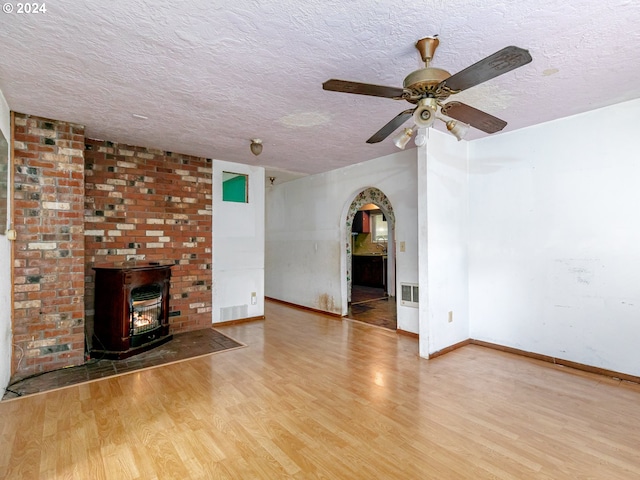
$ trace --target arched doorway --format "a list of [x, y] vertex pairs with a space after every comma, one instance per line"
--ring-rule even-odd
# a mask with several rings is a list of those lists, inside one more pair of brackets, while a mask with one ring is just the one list
[[[368, 187], [356, 195], [352, 201], [346, 213], [345, 243], [346, 247], [346, 274], [347, 296], [349, 307], [347, 313], [349, 317], [395, 330], [397, 326], [397, 315], [395, 299], [395, 216], [391, 203], [385, 194], [375, 187]], [[353, 233], [354, 221], [357, 223], [362, 220], [358, 216], [362, 209], [372, 205], [378, 208], [372, 211], [378, 213], [385, 221], [387, 228], [387, 241], [381, 242], [375, 239], [375, 230], [364, 235]], [[358, 275], [361, 262], [378, 262], [377, 268], [383, 268], [383, 289], [384, 295], [379, 294], [377, 288], [372, 287], [366, 282], [358, 282]], [[371, 242], [366, 253], [358, 253], [358, 247], [362, 247], [362, 242]], [[354, 272], [356, 276], [354, 285]]]

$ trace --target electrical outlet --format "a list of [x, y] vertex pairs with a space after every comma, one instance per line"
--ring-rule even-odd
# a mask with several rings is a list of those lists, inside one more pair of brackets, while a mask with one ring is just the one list
[[256, 305], [257, 303], [257, 293], [255, 292], [251, 292], [251, 303], [252, 305]]
[[405, 242], [403, 241], [402, 240], [399, 244], [399, 248], [400, 252], [405, 252], [406, 250]]
[[448, 322], [451, 323], [453, 322], [453, 313], [454, 312], [450, 311], [448, 313]]

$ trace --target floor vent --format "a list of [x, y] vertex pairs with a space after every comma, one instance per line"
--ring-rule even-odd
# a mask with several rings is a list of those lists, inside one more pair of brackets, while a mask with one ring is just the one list
[[401, 305], [405, 306], [418, 307], [419, 299], [419, 289], [417, 284], [410, 284], [403, 283], [401, 286]]

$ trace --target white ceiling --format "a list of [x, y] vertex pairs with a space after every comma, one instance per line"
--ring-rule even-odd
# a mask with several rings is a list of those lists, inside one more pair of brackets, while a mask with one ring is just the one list
[[[45, 1], [47, 13], [30, 14], [0, 13], [0, 87], [13, 111], [84, 124], [89, 137], [268, 167], [267, 174], [277, 176], [276, 184], [293, 176], [285, 172], [318, 173], [396, 152], [391, 139], [369, 146], [365, 140], [410, 104], [402, 101], [323, 91], [321, 85], [327, 79], [334, 78], [400, 87], [405, 76], [422, 65], [414, 43], [422, 37], [438, 34], [441, 42], [431, 66], [444, 68], [452, 74], [506, 46], [515, 45], [529, 50], [534, 62], [459, 94], [455, 98], [508, 121], [504, 132], [640, 97], [640, 3], [636, 0], [431, 0], [407, 2], [384, 0], [192, 0], [188, 2], [160, 0], [84, 0]], [[265, 151], [257, 158], [250, 153], [249, 140], [255, 137], [263, 139]], [[469, 140], [487, 135], [474, 129]]]

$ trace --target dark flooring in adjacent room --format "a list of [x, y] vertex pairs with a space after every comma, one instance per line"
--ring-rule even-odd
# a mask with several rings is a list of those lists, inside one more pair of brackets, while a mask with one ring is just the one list
[[32, 394], [133, 371], [165, 364], [244, 346], [216, 330], [207, 329], [175, 334], [169, 342], [146, 352], [121, 360], [91, 359], [85, 364], [36, 375], [14, 383], [7, 387], [3, 400]]
[[347, 317], [355, 320], [393, 330], [397, 330], [397, 321], [396, 298], [388, 296], [382, 288], [378, 288], [353, 285], [348, 313]]

